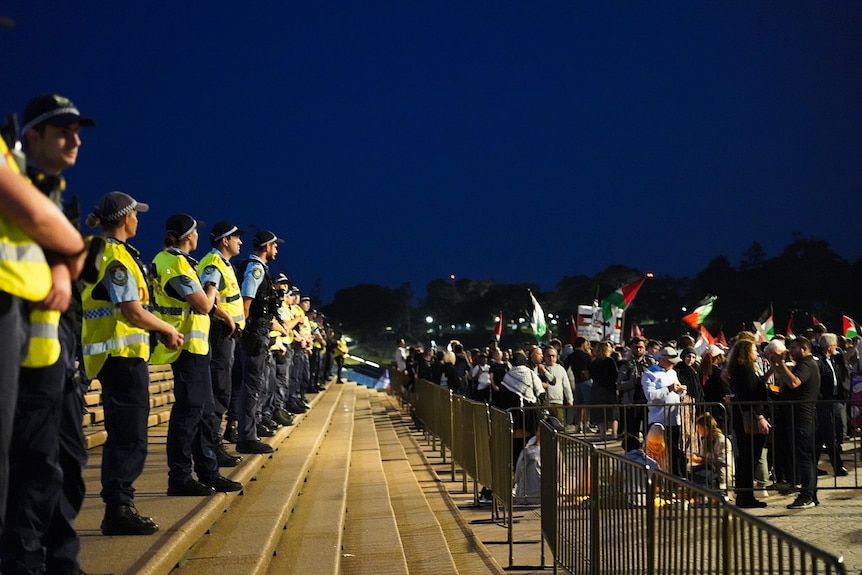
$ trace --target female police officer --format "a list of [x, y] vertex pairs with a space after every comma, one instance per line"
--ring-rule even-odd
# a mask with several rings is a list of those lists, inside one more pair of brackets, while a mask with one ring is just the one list
[[[210, 283], [203, 289], [196, 272], [197, 262], [189, 255], [198, 245], [198, 228], [204, 224], [186, 214], [175, 214], [166, 221], [165, 249], [156, 255], [152, 263], [156, 315], [178, 329], [183, 336], [182, 349], [172, 350], [160, 341], [153, 352], [151, 363], [157, 364], [172, 363], [175, 400], [170, 416], [167, 440], [167, 453], [169, 472], [167, 495], [172, 496], [193, 496], [208, 495], [216, 491], [240, 491], [242, 484], [228, 479], [220, 474], [213, 443], [214, 430], [209, 429], [213, 407], [208, 336], [210, 327], [209, 313], [225, 314], [218, 305], [218, 288]], [[192, 456], [198, 481], [192, 477]]]
[[149, 413], [149, 374], [147, 362], [150, 356], [150, 331], [157, 332], [168, 349], [179, 349], [184, 339], [177, 329], [149, 312], [150, 296], [143, 265], [138, 258], [140, 252], [125, 242], [136, 235], [138, 224], [137, 212], [148, 212], [148, 205], [138, 202], [125, 193], [115, 191], [103, 196], [86, 222], [91, 227], [101, 227], [106, 243], [95, 283], [87, 283], [82, 293], [84, 315], [82, 333], [82, 345], [85, 369], [89, 378], [98, 378], [101, 383], [107, 439], [103, 451], [101, 474], [102, 489], [101, 496], [107, 507], [101, 527], [103, 535], [145, 535], [157, 532], [158, 526], [151, 518], [140, 516], [135, 509], [133, 482], [142, 474], [147, 454], [147, 421]]

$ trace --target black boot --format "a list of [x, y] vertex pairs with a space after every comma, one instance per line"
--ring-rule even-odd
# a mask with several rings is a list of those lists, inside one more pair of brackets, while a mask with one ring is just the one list
[[238, 434], [237, 431], [237, 422], [234, 420], [229, 420], [226, 425], [225, 431], [223, 435], [223, 441], [230, 443], [236, 443]]
[[235, 456], [228, 453], [224, 445], [220, 439], [214, 446], [215, 453], [219, 467], [236, 467], [242, 460], [242, 456]]
[[152, 519], [138, 514], [134, 504], [125, 505], [119, 504], [107, 504], [104, 518], [101, 524], [101, 530], [102, 534], [107, 536], [124, 535], [149, 535], [158, 531], [159, 527]]

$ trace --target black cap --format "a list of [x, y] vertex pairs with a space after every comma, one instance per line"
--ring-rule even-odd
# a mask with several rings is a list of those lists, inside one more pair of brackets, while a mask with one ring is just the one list
[[276, 284], [288, 284], [290, 283], [290, 279], [283, 273], [279, 273], [274, 279], [273, 282]]
[[98, 217], [101, 222], [114, 222], [118, 221], [126, 214], [134, 210], [141, 212], [146, 212], [150, 209], [148, 204], [138, 202], [129, 195], [118, 191], [112, 191], [101, 198], [95, 208], [93, 213]]
[[239, 229], [234, 225], [224, 221], [220, 221], [215, 223], [210, 233], [210, 240], [212, 244], [216, 244], [222, 239], [235, 235], [240, 236], [244, 234], [245, 230]]
[[92, 127], [96, 125], [93, 119], [82, 116], [79, 111], [70, 100], [62, 96], [49, 94], [35, 97], [28, 102], [24, 109], [22, 133], [31, 128], [43, 123], [47, 123], [54, 126], [64, 126], [74, 123], [87, 127]]
[[167, 232], [171, 234], [178, 240], [184, 239], [189, 235], [197, 228], [201, 228], [205, 227], [205, 222], [196, 220], [187, 214], [174, 214], [168, 218], [165, 228]]
[[272, 243], [276, 243], [283, 244], [284, 240], [280, 239], [273, 233], [267, 230], [259, 230], [255, 235], [253, 239], [253, 247], [258, 248]]

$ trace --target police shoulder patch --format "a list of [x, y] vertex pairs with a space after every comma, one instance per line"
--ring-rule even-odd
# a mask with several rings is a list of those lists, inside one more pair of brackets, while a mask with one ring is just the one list
[[124, 286], [128, 281], [128, 270], [122, 266], [119, 265], [112, 267], [109, 271], [110, 278], [112, 283], [118, 286]]
[[252, 274], [255, 280], [258, 280], [262, 278], [263, 274], [263, 269], [258, 267], [256, 267], [252, 270]]
[[192, 283], [192, 279], [188, 276], [183, 275], [183, 276], [180, 277], [181, 283], [188, 285]]
[[212, 265], [210, 265], [205, 267], [204, 272], [203, 270], [204, 275], [214, 274], [217, 270], [216, 266]]

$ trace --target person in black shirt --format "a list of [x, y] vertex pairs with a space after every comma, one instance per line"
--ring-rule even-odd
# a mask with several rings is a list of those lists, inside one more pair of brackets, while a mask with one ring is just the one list
[[791, 341], [788, 347], [795, 364], [791, 372], [782, 355], [775, 354], [769, 358], [771, 366], [765, 377], [775, 374], [777, 379], [782, 381], [782, 393], [787, 400], [797, 400], [803, 402], [793, 405], [793, 415], [797, 480], [801, 482], [802, 487], [795, 501], [787, 507], [791, 509], [802, 509], [814, 507], [820, 503], [817, 497], [817, 478], [815, 452], [816, 402], [820, 388], [820, 372], [816, 361], [811, 352], [811, 342], [805, 338], [799, 338]]

